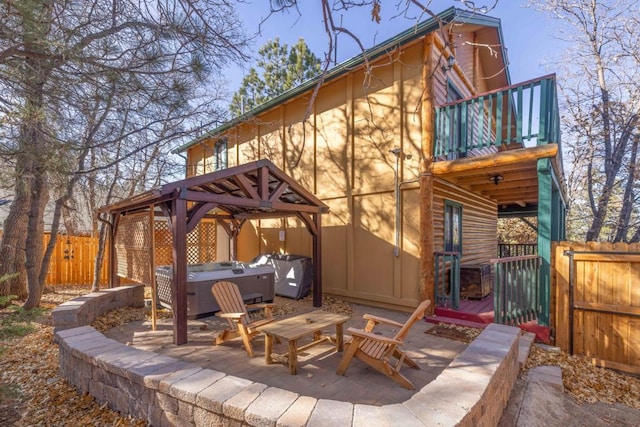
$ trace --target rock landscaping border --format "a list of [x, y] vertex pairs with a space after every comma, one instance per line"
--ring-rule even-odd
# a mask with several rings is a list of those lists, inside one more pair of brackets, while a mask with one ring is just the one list
[[[519, 372], [518, 352], [520, 331], [515, 327], [491, 324], [436, 378], [403, 403], [377, 406], [314, 398], [201, 367], [170, 357], [130, 347], [106, 337], [91, 327], [83, 326], [57, 331], [55, 338], [60, 350], [60, 375], [81, 392], [88, 392], [98, 401], [121, 413], [145, 420], [152, 425], [239, 426], [346, 426], [437, 425], [458, 426], [497, 425], [505, 408]], [[90, 300], [83, 296], [85, 305]]]

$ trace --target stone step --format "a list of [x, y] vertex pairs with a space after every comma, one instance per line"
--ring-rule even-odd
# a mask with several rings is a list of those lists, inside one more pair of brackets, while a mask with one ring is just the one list
[[471, 327], [475, 328], [484, 329], [488, 324], [461, 319], [443, 316], [436, 315], [434, 316], [429, 316], [425, 317], [425, 322], [437, 324], [442, 323], [451, 324], [459, 326]]
[[526, 364], [530, 351], [532, 345], [536, 337], [535, 333], [528, 332], [524, 332], [520, 335], [519, 344], [519, 359], [520, 369], [522, 369]]

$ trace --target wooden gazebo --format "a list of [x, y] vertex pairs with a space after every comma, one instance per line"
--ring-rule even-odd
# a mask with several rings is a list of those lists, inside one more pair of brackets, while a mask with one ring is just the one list
[[110, 287], [119, 285], [122, 274], [118, 274], [118, 264], [123, 262], [123, 255], [119, 260], [116, 245], [119, 228], [129, 215], [144, 219], [136, 231], [126, 230], [127, 235], [142, 235], [144, 259], [144, 277], [149, 279], [150, 284], [154, 284], [155, 267], [153, 259], [154, 223], [156, 216], [163, 216], [168, 219], [171, 235], [173, 259], [173, 272], [172, 305], [174, 321], [174, 344], [179, 345], [187, 342], [187, 264], [186, 247], [187, 235], [204, 218], [215, 219], [228, 234], [231, 242], [230, 255], [235, 261], [237, 254], [237, 238], [243, 224], [248, 220], [296, 216], [302, 221], [313, 238], [312, 256], [314, 264], [313, 305], [320, 308], [322, 302], [321, 214], [328, 212], [328, 207], [267, 159], [257, 161], [174, 182], [99, 209], [99, 213], [107, 215], [111, 226], [109, 280]]

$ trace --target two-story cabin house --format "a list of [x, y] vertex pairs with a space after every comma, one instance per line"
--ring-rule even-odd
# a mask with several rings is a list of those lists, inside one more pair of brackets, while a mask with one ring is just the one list
[[[539, 284], [539, 289], [524, 291], [541, 324], [549, 323], [549, 289], [551, 242], [564, 238], [565, 203], [555, 78], [551, 75], [515, 85], [511, 83], [499, 19], [451, 8], [430, 19], [327, 71], [316, 97], [311, 99], [320, 77], [307, 82], [221, 126], [178, 150], [187, 153], [187, 176], [195, 176], [267, 158], [330, 208], [322, 220], [322, 292], [353, 300], [393, 308], [410, 309], [426, 298], [455, 306], [460, 267], [489, 265], [497, 281], [514, 284], [526, 278]], [[262, 253], [312, 254], [312, 240], [299, 219], [275, 219], [247, 220], [230, 255], [246, 261]], [[538, 242], [536, 262], [521, 260], [504, 268], [491, 262], [497, 258], [497, 218], [516, 215], [537, 215]]]

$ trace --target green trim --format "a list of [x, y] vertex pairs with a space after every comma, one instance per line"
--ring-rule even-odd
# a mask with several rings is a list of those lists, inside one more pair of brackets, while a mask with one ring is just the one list
[[[454, 251], [453, 248], [449, 248], [447, 246], [447, 242], [448, 238], [452, 238], [454, 236], [447, 236], [446, 223], [447, 223], [448, 207], [459, 208], [458, 231], [459, 229], [459, 249], [458, 251], [461, 257], [463, 250], [463, 212], [464, 208], [462, 204], [460, 203], [445, 199], [444, 208], [444, 222], [445, 226], [443, 231], [444, 237], [444, 247], [445, 251]], [[452, 247], [454, 246], [452, 240], [450, 243]], [[452, 234], [452, 231], [448, 234]], [[453, 221], [453, 218], [450, 219]]]
[[528, 206], [522, 207], [515, 205], [511, 205], [503, 209], [501, 208], [498, 209], [498, 218], [511, 218], [532, 217], [538, 215], [537, 206]]
[[538, 323], [545, 326], [550, 326], [550, 292], [551, 262], [551, 248], [553, 224], [553, 183], [552, 174], [548, 159], [538, 159], [538, 254], [541, 259], [539, 282], [539, 306]]
[[[449, 120], [448, 138], [447, 139], [450, 151], [447, 152], [447, 159], [456, 159], [466, 157], [467, 149], [466, 144], [467, 138], [464, 127], [465, 123], [461, 114], [467, 110], [458, 105], [449, 110], [450, 117]], [[449, 103], [462, 100], [464, 97], [461, 92], [451, 78], [447, 77], [447, 103]]]
[[[503, 40], [500, 19], [451, 7], [435, 16], [437, 18], [431, 18], [416, 25], [348, 60], [327, 71], [324, 75], [317, 76], [244, 114], [233, 119], [200, 137], [173, 150], [172, 154], [182, 152], [204, 140], [208, 139], [229, 129], [278, 105], [296, 97], [314, 88], [322, 78], [325, 83], [353, 70], [364, 63], [365, 58], [371, 61], [387, 53], [391, 49], [422, 37], [438, 29], [441, 23], [445, 25], [453, 22], [497, 28], [503, 57], [507, 58]], [[506, 73], [508, 84], [510, 84], [508, 69]]]

